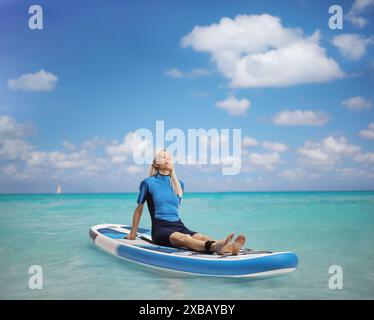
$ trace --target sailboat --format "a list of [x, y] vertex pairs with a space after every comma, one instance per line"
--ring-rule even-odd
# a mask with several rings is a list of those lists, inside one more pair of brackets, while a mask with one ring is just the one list
[[56, 191], [56, 194], [61, 194], [62, 191], [61, 186], [60, 184], [59, 184]]

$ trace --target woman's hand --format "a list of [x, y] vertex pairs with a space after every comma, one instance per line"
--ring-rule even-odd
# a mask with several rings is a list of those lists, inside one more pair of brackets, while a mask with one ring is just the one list
[[134, 240], [136, 239], [137, 231], [140, 220], [141, 215], [143, 210], [144, 204], [138, 204], [137, 208], [135, 209], [133, 217], [132, 226], [130, 234], [124, 237], [125, 239]]
[[134, 235], [130, 233], [129, 235], [125, 236], [125, 239], [131, 240], [135, 240], [136, 239], [136, 235]]

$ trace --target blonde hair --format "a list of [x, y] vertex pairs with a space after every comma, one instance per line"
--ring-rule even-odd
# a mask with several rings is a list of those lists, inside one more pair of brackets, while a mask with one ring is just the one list
[[[180, 197], [184, 196], [183, 195], [183, 191], [180, 184], [175, 172], [174, 165], [174, 163], [170, 174], [170, 183], [176, 195]], [[160, 157], [161, 153], [164, 152], [168, 153], [166, 149], [160, 149], [155, 155], [153, 159], [153, 161], [148, 170], [148, 176], [154, 176], [157, 174], [158, 170], [158, 165], [157, 161]]]

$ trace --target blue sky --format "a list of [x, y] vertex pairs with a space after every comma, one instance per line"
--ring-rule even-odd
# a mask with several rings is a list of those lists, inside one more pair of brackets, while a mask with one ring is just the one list
[[135, 191], [145, 174], [145, 167], [135, 165], [130, 156], [131, 143], [123, 139], [139, 128], [154, 130], [156, 120], [164, 120], [166, 129], [233, 128], [241, 128], [243, 140], [242, 171], [236, 176], [224, 176], [216, 166], [177, 166], [178, 176], [185, 181], [187, 191], [336, 190], [374, 189], [374, 129], [373, 92], [374, 66], [373, 1], [334, 1], [343, 8], [343, 30], [333, 30], [328, 27], [330, 3], [323, 1], [161, 1], [38, 1], [43, 10], [43, 30], [31, 30], [28, 26], [30, 1], [1, 1], [0, 13], [0, 193], [53, 192], [60, 182], [64, 192], [114, 192]]

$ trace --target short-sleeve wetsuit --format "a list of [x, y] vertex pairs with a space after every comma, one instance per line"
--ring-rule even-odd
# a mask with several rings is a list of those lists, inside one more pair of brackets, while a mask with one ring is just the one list
[[[178, 210], [181, 200], [179, 196], [175, 194], [171, 184], [169, 175], [163, 175], [157, 172], [157, 174], [147, 178], [142, 181], [139, 188], [139, 193], [137, 201], [138, 204], [143, 204], [146, 200], [152, 223], [152, 239], [155, 244], [165, 246], [172, 246], [169, 239], [170, 235], [175, 232], [179, 232], [193, 236], [196, 232], [189, 230], [183, 223], [179, 217]], [[182, 189], [184, 192], [184, 183], [179, 180]]]

